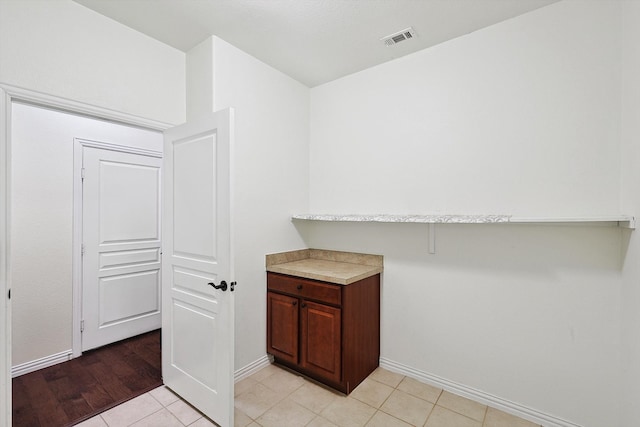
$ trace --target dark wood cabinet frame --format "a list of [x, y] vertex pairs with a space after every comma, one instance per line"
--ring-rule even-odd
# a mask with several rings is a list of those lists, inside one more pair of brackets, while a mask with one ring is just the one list
[[380, 347], [380, 275], [375, 275], [348, 285], [340, 285], [292, 276], [267, 272], [267, 352], [274, 356], [275, 362], [308, 376], [342, 392], [348, 394], [370, 374], [379, 365]]

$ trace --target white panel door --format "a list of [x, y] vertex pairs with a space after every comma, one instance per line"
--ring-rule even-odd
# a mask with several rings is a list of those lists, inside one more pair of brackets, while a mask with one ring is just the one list
[[161, 174], [162, 158], [87, 147], [83, 147], [83, 243], [84, 247], [83, 260], [82, 310], [83, 314], [82, 350], [84, 351], [159, 328], [161, 324], [161, 289], [160, 285], [161, 263], [160, 220]]
[[232, 110], [224, 110], [198, 121], [190, 122], [165, 132], [163, 201], [163, 286], [162, 359], [164, 384], [221, 426], [233, 426], [234, 294], [231, 224], [232, 215], [231, 169]]

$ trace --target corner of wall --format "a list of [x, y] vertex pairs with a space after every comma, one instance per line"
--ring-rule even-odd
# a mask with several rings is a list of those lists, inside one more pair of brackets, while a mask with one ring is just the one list
[[[622, 37], [622, 107], [621, 130], [622, 149], [621, 162], [621, 203], [623, 208], [636, 216], [640, 216], [640, 193], [638, 189], [640, 174], [638, 167], [640, 160], [640, 46], [640, 3], [633, 1], [622, 1], [621, 5]], [[636, 404], [640, 398], [640, 341], [638, 337], [640, 330], [640, 313], [638, 309], [640, 302], [640, 269], [636, 260], [640, 255], [640, 236], [636, 230], [628, 236], [626, 254], [622, 270], [622, 289], [621, 293], [622, 315], [621, 339], [622, 343], [620, 370], [620, 412], [623, 426], [640, 425], [640, 407]]]
[[215, 111], [213, 102], [214, 98], [214, 37], [209, 37], [186, 53], [186, 115], [188, 121], [199, 115]]

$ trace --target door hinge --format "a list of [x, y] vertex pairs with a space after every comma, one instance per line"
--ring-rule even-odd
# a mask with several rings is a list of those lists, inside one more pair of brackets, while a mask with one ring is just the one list
[[83, 244], [81, 244], [81, 255], [83, 256], [85, 253], [85, 245]]
[[85, 168], [81, 168], [81, 178], [84, 182], [85, 176]]
[[8, 299], [11, 299], [11, 289], [9, 289], [8, 292]]
[[85, 321], [83, 320], [81, 320], [80, 328], [80, 332], [83, 332], [85, 328]]

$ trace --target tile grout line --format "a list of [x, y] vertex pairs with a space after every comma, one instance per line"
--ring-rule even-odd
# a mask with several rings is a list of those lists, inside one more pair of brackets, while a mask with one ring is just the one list
[[[155, 401], [160, 405], [160, 409], [159, 409], [136, 421], [128, 425], [128, 427], [130, 427], [143, 420], [167, 408], [147, 391], [146, 395], [147, 394]], [[184, 425], [179, 419], [178, 421], [179, 423]], [[175, 417], [171, 411], [168, 411], [172, 414], [171, 415]], [[143, 395], [140, 396], [144, 396], [144, 394]]]
[[484, 427], [485, 425], [488, 412], [489, 407], [486, 405], [484, 414], [481, 426]]
[[[365, 404], [366, 405], [375, 409], [375, 411], [371, 417], [366, 421], [365, 426], [374, 417], [377, 412], [381, 412], [403, 422], [405, 422], [396, 417], [391, 414], [389, 414], [381, 409], [385, 402], [390, 398], [393, 393], [393, 390], [385, 399], [381, 404], [379, 408], [374, 407], [365, 402], [360, 401], [359, 399], [355, 398], [354, 399]], [[391, 386], [380, 381], [375, 380], [374, 378], [370, 378], [374, 382], [379, 384], [384, 385], [391, 387]], [[405, 377], [404, 375], [398, 384], [399, 385]], [[394, 391], [397, 390], [397, 384], [393, 389]], [[369, 379], [368, 376], [363, 382]], [[360, 386], [358, 385], [356, 389]]]
[[[413, 397], [424, 401], [433, 405], [423, 424], [424, 427], [428, 421], [436, 406], [436, 402], [431, 402], [418, 396], [412, 394], [399, 389], [400, 384], [408, 377], [402, 375], [402, 378], [393, 389], [394, 391], [398, 391], [406, 394]], [[381, 412], [387, 415], [404, 423], [411, 424], [395, 416], [384, 411], [382, 407], [386, 401], [390, 398], [393, 393], [392, 391], [382, 403], [379, 408], [376, 408], [376, 411], [372, 417], [373, 418], [377, 412]], [[390, 386], [388, 384], [378, 381], [372, 377], [371, 380], [379, 384]], [[440, 390], [437, 401], [442, 393], [442, 388]], [[372, 419], [370, 419], [366, 422], [368, 422]], [[415, 426], [418, 427], [422, 427], [422, 426]]]
[[487, 421], [487, 415], [489, 412], [489, 405], [487, 405], [487, 406], [484, 410], [484, 417], [482, 417], [482, 427], [484, 427], [484, 426]]
[[[254, 423], [260, 425], [257, 420], [262, 416], [279, 404], [285, 400], [290, 398], [291, 395], [300, 388], [307, 382], [308, 382], [303, 376], [297, 375], [285, 369], [282, 369], [283, 371], [302, 379], [302, 384], [294, 389], [283, 397], [283, 398], [276, 402], [267, 409], [255, 419], [251, 417], [245, 413]], [[262, 379], [256, 382], [260, 384], [268, 389], [273, 391], [277, 393], [277, 390], [274, 390], [263, 382], [269, 378], [273, 376], [277, 372], [274, 372]], [[315, 412], [311, 411], [315, 415], [319, 416], [319, 414], [315, 414]], [[292, 402], [297, 404], [295, 401]], [[235, 410], [235, 404], [234, 407]]]
[[[483, 427], [485, 421], [489, 406], [476, 401], [457, 394], [456, 393], [448, 392], [450, 394], [459, 398], [465, 399], [478, 404], [484, 406], [484, 413], [482, 421], [476, 419], [466, 414], [462, 413], [455, 409], [453, 409], [443, 405], [438, 405], [441, 407], [471, 420], [476, 421], [481, 423], [481, 427]], [[439, 398], [443, 395], [446, 390], [443, 389]]]
[[435, 410], [438, 405], [437, 404], [438, 401], [442, 395], [444, 390], [441, 388], [439, 388], [440, 392], [439, 392], [437, 397], [435, 400], [435, 402], [430, 402], [428, 403], [433, 403], [433, 406], [423, 425], [423, 426], [427, 426], [426, 425], [433, 414]]

